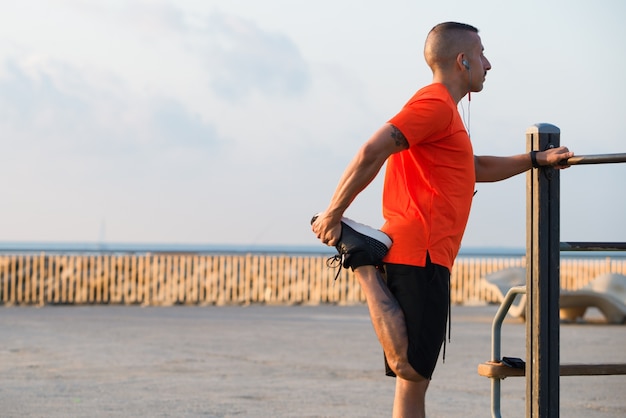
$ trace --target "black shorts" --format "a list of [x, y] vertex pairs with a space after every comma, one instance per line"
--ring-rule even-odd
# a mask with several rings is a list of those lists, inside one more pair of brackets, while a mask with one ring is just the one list
[[[446, 267], [431, 263], [429, 256], [425, 267], [396, 264], [385, 264], [387, 284], [392, 294], [396, 297], [405, 316], [408, 339], [408, 362], [424, 378], [431, 379], [445, 336], [450, 300], [449, 288], [450, 284], [450, 272]], [[385, 358], [386, 375], [395, 376], [394, 372], [390, 369]]]

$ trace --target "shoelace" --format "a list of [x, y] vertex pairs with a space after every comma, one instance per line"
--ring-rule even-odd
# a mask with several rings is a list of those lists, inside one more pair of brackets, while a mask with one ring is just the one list
[[337, 272], [335, 276], [334, 280], [337, 280], [342, 270], [343, 265], [345, 257], [345, 254], [341, 253], [343, 254], [337, 254], [328, 258], [326, 261], [326, 264], [328, 268], [338, 268]]

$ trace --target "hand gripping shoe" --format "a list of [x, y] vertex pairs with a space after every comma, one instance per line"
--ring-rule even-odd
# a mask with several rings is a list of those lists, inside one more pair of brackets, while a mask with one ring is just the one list
[[[336, 275], [335, 279], [340, 275], [341, 267], [354, 269], [361, 266], [366, 265], [381, 266], [383, 258], [387, 253], [392, 244], [391, 238], [381, 231], [360, 223], [354, 221], [342, 216], [341, 221], [342, 232], [339, 240], [335, 247], [339, 253], [328, 259], [326, 264], [330, 267], [336, 267], [339, 262], [339, 270]], [[310, 222], [313, 223], [318, 215], [315, 215]]]

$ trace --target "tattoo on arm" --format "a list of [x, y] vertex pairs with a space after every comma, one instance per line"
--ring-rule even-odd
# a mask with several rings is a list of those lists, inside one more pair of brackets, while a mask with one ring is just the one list
[[394, 140], [396, 146], [406, 149], [409, 148], [409, 144], [406, 138], [399, 129], [392, 125], [391, 127], [392, 129], [391, 136]]

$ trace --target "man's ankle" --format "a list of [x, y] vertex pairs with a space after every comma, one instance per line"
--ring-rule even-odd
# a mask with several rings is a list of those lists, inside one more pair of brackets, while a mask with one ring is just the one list
[[349, 261], [351, 269], [354, 271], [363, 267], [369, 267], [376, 268], [376, 262], [372, 258], [372, 257], [368, 252], [364, 251], [359, 251], [349, 255]]

